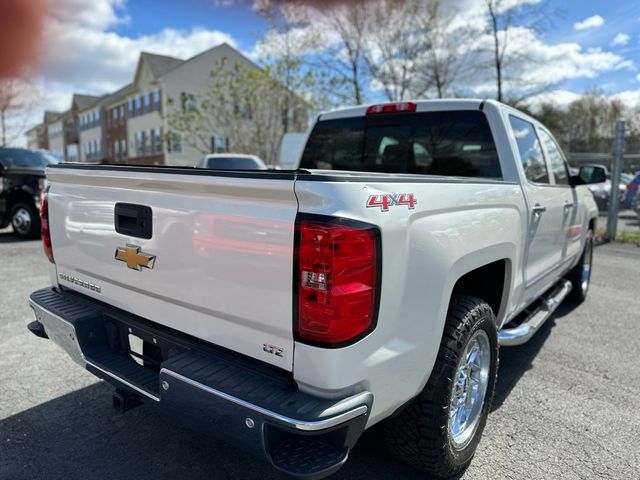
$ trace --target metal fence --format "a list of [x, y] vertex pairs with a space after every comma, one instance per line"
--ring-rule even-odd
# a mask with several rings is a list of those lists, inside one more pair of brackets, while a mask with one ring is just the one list
[[[571, 167], [579, 168], [581, 165], [590, 164], [598, 164], [606, 166], [610, 173], [613, 169], [613, 158], [611, 153], [595, 153], [573, 152], [568, 154], [568, 161]], [[624, 173], [634, 173], [640, 170], [640, 154], [624, 154], [622, 161], [622, 167], [621, 171]]]
[[634, 153], [625, 154], [625, 120], [618, 120], [615, 124], [611, 153], [570, 153], [568, 161], [571, 166], [576, 168], [588, 164], [598, 164], [606, 166], [611, 176], [611, 187], [608, 197], [607, 226], [605, 236], [608, 240], [614, 240], [617, 236], [617, 226], [620, 203], [620, 190], [619, 188], [622, 172], [633, 173], [640, 171], [640, 154]]

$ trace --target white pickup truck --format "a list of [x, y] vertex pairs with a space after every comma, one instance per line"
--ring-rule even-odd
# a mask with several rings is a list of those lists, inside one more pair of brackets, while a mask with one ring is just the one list
[[485, 425], [496, 382], [499, 346], [526, 343], [566, 296], [579, 303], [585, 298], [589, 284], [597, 207], [585, 183], [601, 181], [604, 172], [592, 167], [571, 178], [562, 152], [547, 129], [525, 114], [494, 101], [459, 100], [406, 102], [348, 108], [321, 114], [311, 131], [297, 171], [220, 171], [179, 167], [61, 164], [48, 168], [49, 189], [42, 202], [42, 237], [50, 264], [51, 287], [34, 292], [29, 300], [37, 318], [28, 329], [59, 344], [79, 365], [116, 386], [113, 404], [123, 411], [143, 401], [180, 418], [197, 429], [221, 436], [262, 456], [283, 472], [302, 478], [322, 478], [340, 469], [364, 429], [384, 420], [389, 447], [401, 460], [438, 477], [449, 477], [465, 469], [471, 461]]

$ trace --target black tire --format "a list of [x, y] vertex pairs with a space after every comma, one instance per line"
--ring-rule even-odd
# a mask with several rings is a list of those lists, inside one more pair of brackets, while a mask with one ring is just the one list
[[11, 209], [10, 220], [15, 235], [22, 239], [37, 238], [40, 234], [41, 223], [39, 213], [34, 204], [20, 201], [14, 204]]
[[569, 272], [565, 277], [572, 282], [572, 289], [567, 298], [571, 303], [579, 304], [585, 301], [589, 288], [592, 268], [593, 248], [593, 231], [589, 229], [586, 237], [585, 246], [579, 261]]
[[[392, 453], [401, 461], [438, 478], [449, 478], [458, 474], [465, 470], [471, 462], [482, 434], [493, 399], [498, 367], [498, 347], [495, 315], [489, 305], [480, 299], [468, 296], [455, 296], [451, 302], [437, 359], [429, 379], [423, 391], [400, 412], [385, 422], [385, 429], [387, 444]], [[454, 384], [459, 374], [459, 363], [470, 340], [475, 337], [478, 330], [483, 330], [488, 338], [490, 355], [486, 389], [484, 400], [469, 438], [464, 445], [456, 446], [449, 429], [449, 414], [451, 407]]]

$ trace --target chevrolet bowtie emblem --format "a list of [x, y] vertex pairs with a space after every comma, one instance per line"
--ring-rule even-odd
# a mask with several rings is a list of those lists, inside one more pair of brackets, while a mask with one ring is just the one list
[[140, 247], [132, 244], [127, 244], [126, 247], [117, 247], [115, 254], [115, 259], [125, 262], [128, 268], [141, 271], [143, 267], [152, 269], [154, 266], [156, 256], [146, 254], [140, 252]]

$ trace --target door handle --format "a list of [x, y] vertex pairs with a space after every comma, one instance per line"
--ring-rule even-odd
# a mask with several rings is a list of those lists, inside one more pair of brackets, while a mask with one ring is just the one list
[[574, 203], [569, 201], [565, 201], [564, 206], [565, 209], [573, 208], [575, 205]]
[[114, 222], [116, 232], [125, 235], [139, 238], [148, 239], [152, 239], [152, 211], [150, 207], [142, 205], [123, 203], [116, 203], [114, 209]]
[[537, 203], [533, 206], [532, 211], [532, 213], [536, 216], [538, 216], [545, 212], [546, 212], [546, 207], [538, 203]]

